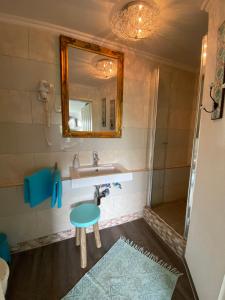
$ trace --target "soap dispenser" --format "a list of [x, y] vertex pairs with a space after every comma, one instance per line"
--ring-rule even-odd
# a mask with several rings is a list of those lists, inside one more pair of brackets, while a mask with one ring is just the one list
[[74, 156], [73, 163], [73, 167], [74, 169], [78, 169], [80, 166], [79, 155], [77, 152]]

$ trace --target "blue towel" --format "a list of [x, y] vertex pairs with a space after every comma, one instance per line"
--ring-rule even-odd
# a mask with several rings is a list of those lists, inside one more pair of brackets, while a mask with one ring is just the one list
[[52, 208], [55, 207], [56, 203], [58, 204], [58, 208], [61, 208], [62, 206], [62, 200], [61, 202], [62, 196], [62, 187], [61, 174], [59, 170], [55, 170], [53, 176], [52, 196], [51, 202], [51, 206]]
[[25, 202], [30, 204], [31, 207], [34, 207], [41, 203], [52, 195], [52, 185], [53, 187], [52, 180], [52, 169], [50, 168], [45, 168], [41, 170], [37, 172], [36, 172], [30, 176], [25, 177], [24, 182], [24, 196]]

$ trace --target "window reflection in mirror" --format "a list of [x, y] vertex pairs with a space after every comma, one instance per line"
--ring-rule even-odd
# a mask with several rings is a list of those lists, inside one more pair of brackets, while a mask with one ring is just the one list
[[69, 102], [69, 127], [71, 130], [80, 131], [92, 131], [92, 103], [89, 101], [82, 100], [70, 99]]

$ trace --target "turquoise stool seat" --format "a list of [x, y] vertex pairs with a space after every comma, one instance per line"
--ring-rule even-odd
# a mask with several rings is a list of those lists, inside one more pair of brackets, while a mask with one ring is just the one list
[[76, 245], [81, 247], [80, 248], [81, 264], [81, 268], [85, 268], [87, 265], [87, 259], [86, 238], [86, 228], [93, 225], [94, 234], [97, 248], [101, 248], [101, 243], [98, 224], [98, 221], [100, 217], [100, 210], [98, 206], [96, 204], [92, 203], [84, 203], [74, 208], [73, 209], [70, 214], [70, 222], [75, 226], [76, 234], [75, 232], [76, 238]]
[[100, 217], [100, 210], [98, 206], [94, 204], [90, 203], [85, 203], [76, 207], [71, 211], [70, 218], [71, 223], [76, 227], [80, 228], [83, 227], [85, 228], [91, 226], [96, 223], [97, 223]]

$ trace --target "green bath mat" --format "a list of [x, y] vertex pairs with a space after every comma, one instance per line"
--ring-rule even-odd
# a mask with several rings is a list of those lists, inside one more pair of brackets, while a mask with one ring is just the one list
[[144, 252], [144, 250], [133, 243], [121, 237], [113, 246], [96, 264], [90, 271], [88, 271], [74, 287], [62, 300], [106, 300], [110, 299], [115, 300], [167, 300], [171, 299], [178, 278], [181, 274], [175, 269], [165, 263], [149, 252]]

